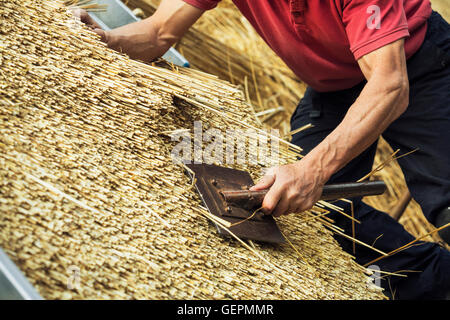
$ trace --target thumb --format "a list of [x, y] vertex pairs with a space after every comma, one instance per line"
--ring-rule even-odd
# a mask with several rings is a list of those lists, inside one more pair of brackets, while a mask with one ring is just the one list
[[250, 188], [250, 191], [257, 191], [267, 189], [271, 187], [275, 181], [276, 177], [274, 173], [270, 174], [268, 174], [263, 177], [257, 184]]
[[102, 29], [98, 28], [95, 28], [93, 31], [99, 35], [100, 35], [101, 39], [101, 41], [107, 43], [107, 36], [106, 32]]

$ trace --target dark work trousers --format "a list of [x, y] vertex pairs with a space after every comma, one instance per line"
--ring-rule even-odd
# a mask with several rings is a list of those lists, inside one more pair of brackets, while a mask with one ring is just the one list
[[[450, 205], [450, 26], [438, 13], [434, 12], [428, 21], [428, 31], [423, 45], [407, 62], [410, 87], [410, 102], [406, 111], [386, 129], [382, 135], [394, 150], [401, 149], [400, 154], [419, 148], [419, 151], [398, 160], [413, 198], [419, 203], [426, 217], [431, 223], [435, 222], [436, 212]], [[381, 281], [385, 294], [395, 299], [440, 299], [450, 292], [450, 252], [437, 244], [420, 241], [410, 248], [374, 263], [383, 271], [394, 272], [404, 270], [421, 272], [403, 272], [409, 277], [388, 276]], [[305, 154], [320, 143], [341, 121], [364, 87], [365, 82], [352, 88], [340, 91], [323, 93], [308, 88], [291, 119], [292, 130], [311, 123], [314, 127], [294, 135], [293, 143], [303, 148]], [[359, 199], [353, 199], [355, 216], [362, 224], [356, 224], [356, 238], [387, 253], [416, 239], [397, 222], [388, 215], [365, 204]], [[333, 176], [328, 183], [356, 181], [371, 171], [377, 144], [375, 143]], [[381, 256], [371, 249], [356, 245], [356, 261], [363, 265]], [[329, 216], [351, 236], [351, 220], [338, 213], [331, 212]], [[336, 234], [336, 239], [346, 251], [352, 254], [352, 242]], [[349, 204], [341, 201], [336, 203], [347, 212], [351, 211]]]

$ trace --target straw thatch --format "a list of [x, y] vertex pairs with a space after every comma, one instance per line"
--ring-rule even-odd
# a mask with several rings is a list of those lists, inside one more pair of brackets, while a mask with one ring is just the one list
[[[330, 224], [324, 219], [314, 218], [314, 211], [278, 219], [279, 225], [293, 245], [270, 246], [219, 238], [181, 166], [171, 161], [170, 152], [173, 145], [166, 133], [181, 128], [190, 129], [194, 120], [201, 120], [205, 127], [226, 128], [259, 127], [241, 91], [230, 84], [198, 71], [145, 65], [105, 48], [95, 34], [74, 19], [59, 1], [27, 0], [0, 0], [0, 245], [45, 298], [158, 298], [228, 298], [383, 299], [379, 289], [367, 285], [366, 271], [342, 251], [322, 223]], [[281, 162], [293, 161], [295, 156], [286, 143], [280, 142]], [[260, 170], [259, 166], [248, 167], [255, 179]]]

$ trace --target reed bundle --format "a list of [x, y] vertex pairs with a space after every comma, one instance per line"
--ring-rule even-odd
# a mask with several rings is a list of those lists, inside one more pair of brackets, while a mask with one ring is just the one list
[[[307, 213], [278, 219], [280, 227], [290, 244], [278, 247], [219, 238], [217, 233], [182, 167], [171, 161], [170, 151], [173, 145], [165, 132], [191, 128], [194, 120], [202, 121], [205, 126], [219, 128], [261, 128], [240, 90], [236, 86], [199, 71], [175, 68], [161, 63], [153, 66], [134, 61], [105, 47], [96, 34], [74, 19], [62, 2], [54, 0], [0, 0], [0, 245], [45, 298], [72, 299], [142, 298], [153, 299], [205, 298], [324, 299], [382, 299], [379, 288], [368, 286], [366, 270], [354, 262], [351, 256], [342, 251], [323, 224], [332, 226], [328, 218], [320, 216], [332, 205], [322, 203]], [[293, 161], [297, 155], [286, 141], [280, 144], [281, 162]], [[245, 167], [257, 178], [261, 167]], [[73, 282], [73, 269], [78, 269], [79, 284]]]

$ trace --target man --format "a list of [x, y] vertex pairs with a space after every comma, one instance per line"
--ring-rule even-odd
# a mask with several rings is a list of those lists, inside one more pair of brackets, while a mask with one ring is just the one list
[[[236, 5], [268, 44], [309, 87], [291, 119], [292, 130], [311, 122], [315, 127], [295, 135], [292, 142], [304, 148], [307, 155], [298, 162], [271, 169], [253, 189], [257, 190], [270, 188], [263, 204], [264, 212], [277, 216], [309, 209], [318, 200], [325, 183], [355, 181], [371, 170], [378, 138], [382, 134], [394, 149], [400, 148], [404, 153], [419, 147], [418, 151], [399, 161], [412, 195], [420, 204], [428, 220], [438, 227], [450, 222], [450, 146], [448, 142], [450, 123], [450, 27], [438, 14], [432, 11], [428, 0], [262, 0], [254, 1], [234, 0]], [[219, 0], [163, 0], [155, 14], [147, 19], [108, 32], [95, 28], [109, 47], [127, 53], [133, 58], [149, 61], [160, 56], [185, 33], [204, 11], [214, 8]], [[407, 278], [393, 276], [382, 282], [387, 294], [394, 298], [443, 298], [450, 290], [450, 253], [436, 244], [419, 242], [419, 244], [376, 262], [381, 270], [391, 272], [410, 272]], [[355, 217], [361, 221], [356, 230], [357, 238], [385, 252], [389, 252], [415, 239], [403, 227], [387, 215], [366, 205], [359, 199], [354, 199]], [[365, 264], [379, 257], [374, 251], [358, 246], [356, 252], [357, 262]], [[330, 215], [340, 227], [351, 233], [351, 221], [337, 214]], [[338, 239], [345, 250], [351, 252], [351, 241]], [[84, 14], [81, 19], [89, 23], [88, 17]], [[338, 204], [349, 210], [347, 203]], [[441, 233], [449, 241], [448, 233]]]

